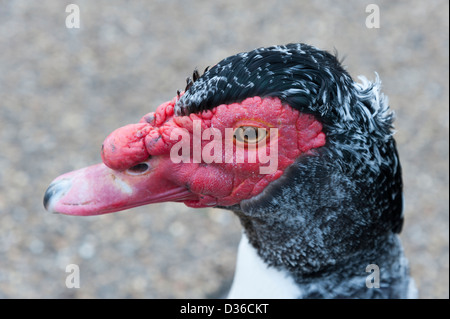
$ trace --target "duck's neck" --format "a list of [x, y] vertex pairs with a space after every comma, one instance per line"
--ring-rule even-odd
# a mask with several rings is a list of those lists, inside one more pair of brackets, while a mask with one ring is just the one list
[[[333, 154], [323, 149], [320, 156], [302, 156], [284, 172], [280, 178], [269, 185], [259, 194], [232, 207], [227, 207], [238, 216], [249, 244], [242, 244], [245, 253], [239, 255], [253, 255], [253, 264], [260, 263], [263, 267], [275, 270], [287, 276], [286, 285], [293, 281], [297, 286], [297, 291], [288, 288], [291, 297], [312, 298], [406, 298], [409, 284], [408, 268], [397, 233], [400, 231], [403, 218], [401, 214], [401, 177], [390, 178], [391, 172], [381, 171], [377, 174], [369, 172], [362, 173], [353, 169], [343, 170], [339, 161], [334, 160]], [[367, 276], [376, 276], [372, 269], [379, 269], [380, 288], [372, 288], [371, 282], [366, 285]], [[245, 267], [241, 269], [249, 269], [245, 275], [238, 275], [235, 279], [252, 276], [252, 269]], [[259, 281], [264, 282], [263, 276], [270, 277], [274, 272], [260, 273]], [[245, 262], [238, 260], [238, 271]]]
[[392, 233], [384, 235], [372, 243], [358, 243], [359, 250], [352, 245], [351, 249], [345, 250], [346, 244], [342, 245], [336, 237], [335, 246], [342, 246], [338, 249], [326, 249], [324, 242], [318, 242], [316, 238], [307, 239], [301, 230], [296, 232], [286, 225], [266, 225], [270, 230], [265, 227], [257, 227], [241, 216], [241, 220], [245, 230], [239, 248], [235, 278], [228, 298], [403, 298], [414, 297], [408, 287], [409, 283], [408, 266], [397, 235]]

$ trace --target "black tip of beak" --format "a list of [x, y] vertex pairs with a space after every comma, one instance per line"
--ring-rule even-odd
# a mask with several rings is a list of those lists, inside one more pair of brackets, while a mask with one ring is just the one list
[[52, 183], [47, 189], [44, 196], [43, 203], [46, 210], [48, 210], [49, 203], [51, 198], [55, 193], [56, 191], [57, 185], [56, 183]]
[[70, 188], [71, 184], [70, 180], [63, 179], [61, 180], [55, 181], [50, 184], [45, 193], [43, 201], [43, 204], [46, 210], [51, 211], [52, 211], [51, 207], [52, 201], [57, 202], [61, 197], [65, 195]]

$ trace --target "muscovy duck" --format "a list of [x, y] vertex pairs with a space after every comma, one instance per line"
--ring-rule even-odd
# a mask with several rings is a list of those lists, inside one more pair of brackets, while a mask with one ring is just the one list
[[[191, 207], [220, 207], [233, 211], [240, 219], [243, 229], [234, 281], [228, 297], [233, 298], [406, 298], [416, 297], [416, 291], [398, 235], [402, 229], [403, 213], [401, 168], [393, 135], [393, 113], [389, 108], [387, 98], [381, 93], [378, 75], [373, 83], [362, 77], [355, 83], [334, 55], [305, 44], [288, 44], [257, 49], [227, 57], [200, 75], [197, 70], [187, 81], [186, 90], [142, 118], [139, 123], [119, 128], [108, 136], [102, 146], [102, 163], [62, 175], [52, 182], [45, 194], [44, 205], [48, 211], [74, 215], [91, 215], [109, 213], [146, 204], [169, 201], [182, 202]], [[373, 285], [369, 265], [379, 274], [379, 286]]]

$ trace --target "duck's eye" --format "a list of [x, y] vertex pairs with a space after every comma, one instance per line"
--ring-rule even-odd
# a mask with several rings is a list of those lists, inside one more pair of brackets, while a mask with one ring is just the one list
[[127, 168], [126, 172], [131, 175], [141, 175], [145, 173], [149, 170], [150, 166], [146, 163], [140, 163], [128, 169]]
[[268, 134], [266, 129], [260, 127], [250, 126], [241, 126], [237, 128], [236, 128], [234, 132], [234, 138], [236, 143], [248, 145], [254, 145], [258, 144], [262, 140], [266, 139]]

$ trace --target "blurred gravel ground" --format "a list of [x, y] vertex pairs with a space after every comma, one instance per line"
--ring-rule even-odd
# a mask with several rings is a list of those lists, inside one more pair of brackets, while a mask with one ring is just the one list
[[[49, 214], [42, 208], [42, 197], [47, 186], [56, 176], [100, 161], [100, 145], [108, 133], [125, 124], [133, 123], [184, 88], [184, 80], [195, 67], [202, 69], [230, 55], [258, 47], [293, 42], [304, 42], [332, 51], [336, 47], [353, 77], [362, 74], [372, 79], [376, 70], [383, 81], [384, 90], [397, 114], [396, 134], [404, 172], [406, 221], [402, 237], [407, 255], [422, 298], [449, 298], [449, 138], [449, 2], [445, 0], [415, 1], [250, 1], [235, 0], [217, 1], [101, 1], [73, 0], [81, 9], [81, 28], [68, 30], [65, 25], [67, 2], [53, 0], [25, 1], [0, 1], [0, 298], [201, 298], [211, 296], [230, 283], [234, 270], [235, 254], [240, 235], [240, 225], [231, 213], [212, 209], [192, 210], [181, 204], [160, 204], [109, 215], [81, 218]], [[67, 289], [65, 266], [72, 263], [78, 264], [81, 272], [81, 289]], [[380, 6], [380, 29], [366, 29], [366, 5], [372, 2]]]

